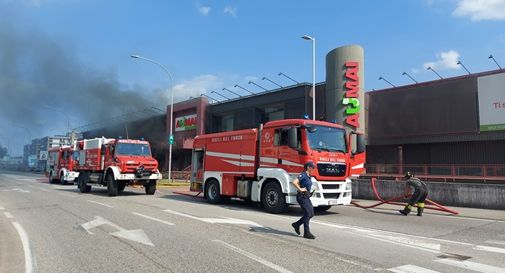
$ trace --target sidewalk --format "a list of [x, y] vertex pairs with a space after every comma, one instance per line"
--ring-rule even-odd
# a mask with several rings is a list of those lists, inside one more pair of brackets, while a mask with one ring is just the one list
[[[446, 207], [459, 212], [459, 215], [453, 215], [449, 213], [435, 210], [425, 209], [424, 213], [428, 215], [441, 215], [451, 217], [467, 218], [482, 219], [502, 221], [505, 221], [505, 211], [503, 210], [477, 209], [479, 208], [453, 207]], [[401, 206], [388, 204], [384, 204], [382, 205], [368, 210], [374, 210], [381, 211], [379, 210], [397, 211], [403, 208]], [[367, 200], [353, 199], [353, 201], [357, 202], [361, 205], [366, 206], [372, 205], [377, 203], [380, 201], [372, 200]]]

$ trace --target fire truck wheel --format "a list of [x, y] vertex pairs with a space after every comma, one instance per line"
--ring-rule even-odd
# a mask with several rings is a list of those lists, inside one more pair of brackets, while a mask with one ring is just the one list
[[151, 180], [144, 185], [145, 189], [146, 195], [154, 195], [156, 191], [156, 180]]
[[263, 207], [267, 212], [276, 214], [281, 213], [287, 210], [288, 206], [286, 203], [286, 199], [278, 182], [274, 181], [270, 181], [264, 186], [263, 186], [261, 199]]
[[126, 184], [124, 182], [120, 182], [118, 185], [118, 192], [123, 192], [126, 186]]
[[332, 207], [330, 206], [317, 206], [319, 207], [314, 207], [314, 211], [318, 213], [321, 213], [326, 211], [330, 209]]
[[52, 171], [50, 172], [48, 178], [49, 176], [49, 183], [52, 184], [57, 182], [57, 178], [56, 180], [53, 176], [53, 172]]
[[206, 189], [206, 197], [209, 203], [213, 204], [217, 204], [222, 202], [222, 198], [220, 192], [219, 182], [213, 179], [207, 182]]
[[118, 194], [118, 181], [115, 180], [112, 174], [111, 175], [110, 173], [106, 175], [106, 177], [105, 181], [107, 186], [108, 196], [112, 196], [111, 197], [119, 195]]
[[85, 173], [79, 175], [77, 183], [78, 185], [78, 187], [81, 193], [89, 193], [91, 190], [91, 186], [89, 185], [87, 185], [87, 180], [86, 182], [87, 177]]
[[61, 185], [67, 185], [67, 181], [64, 180], [64, 175], [62, 172], [60, 175], [60, 181]]

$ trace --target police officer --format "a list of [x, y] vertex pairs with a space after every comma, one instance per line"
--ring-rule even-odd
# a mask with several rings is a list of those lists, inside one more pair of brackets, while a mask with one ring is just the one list
[[427, 197], [428, 193], [428, 189], [426, 184], [421, 180], [413, 175], [410, 171], [405, 174], [406, 184], [405, 193], [406, 197], [411, 191], [411, 187], [414, 191], [414, 192], [406, 207], [402, 210], [398, 211], [402, 214], [406, 216], [410, 213], [415, 203], [417, 202], [417, 216], [422, 216], [425, 205], [425, 201]]
[[291, 224], [297, 234], [300, 235], [300, 227], [303, 223], [304, 229], [304, 233], [303, 237], [309, 239], [315, 239], [315, 236], [310, 232], [309, 223], [310, 219], [314, 216], [314, 211], [312, 203], [310, 199], [311, 193], [311, 185], [312, 187], [311, 175], [316, 167], [314, 163], [309, 161], [304, 166], [304, 171], [292, 182], [298, 192], [297, 195], [297, 201], [301, 207], [304, 213], [302, 217], [296, 222]]

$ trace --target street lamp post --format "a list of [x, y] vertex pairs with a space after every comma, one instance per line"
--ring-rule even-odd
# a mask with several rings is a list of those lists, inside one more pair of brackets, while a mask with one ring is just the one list
[[312, 42], [312, 56], [313, 62], [312, 69], [312, 75], [313, 81], [312, 88], [313, 92], [312, 103], [312, 116], [314, 121], [316, 118], [315, 114], [316, 112], [315, 108], [316, 106], [315, 102], [316, 98], [315, 81], [315, 73], [316, 75], [315, 66], [316, 65], [315, 56], [316, 41], [315, 37], [307, 36], [309, 35], [305, 35], [300, 38], [307, 40], [311, 40]]
[[173, 143], [172, 144], [173, 135], [173, 107], [174, 101], [173, 82], [173, 78], [167, 68], [160, 63], [156, 61], [137, 55], [131, 55], [130, 57], [137, 59], [141, 59], [152, 63], [158, 66], [164, 70], [168, 76], [170, 80], [171, 104], [170, 112], [170, 116], [169, 145], [169, 162], [168, 179], [169, 183], [171, 181], [171, 177], [172, 155], [172, 149]]

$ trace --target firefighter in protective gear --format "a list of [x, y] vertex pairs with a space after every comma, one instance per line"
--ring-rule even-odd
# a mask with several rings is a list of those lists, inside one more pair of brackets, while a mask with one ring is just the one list
[[311, 179], [311, 175], [313, 171], [316, 167], [313, 162], [307, 162], [304, 166], [304, 171], [292, 182], [298, 192], [297, 195], [297, 201], [302, 209], [304, 213], [302, 217], [296, 222], [291, 224], [297, 234], [300, 235], [300, 227], [303, 223], [304, 229], [304, 233], [303, 237], [309, 239], [315, 239], [315, 236], [310, 232], [309, 223], [310, 219], [314, 216], [314, 211], [312, 203], [310, 199], [312, 183]]
[[408, 196], [411, 192], [411, 187], [414, 191], [414, 192], [407, 205], [404, 209], [399, 211], [402, 214], [406, 216], [410, 213], [415, 203], [417, 203], [417, 216], [422, 216], [425, 205], [425, 201], [427, 197], [428, 193], [428, 189], [426, 183], [414, 176], [411, 172], [406, 172], [405, 177], [406, 181], [405, 196]]

